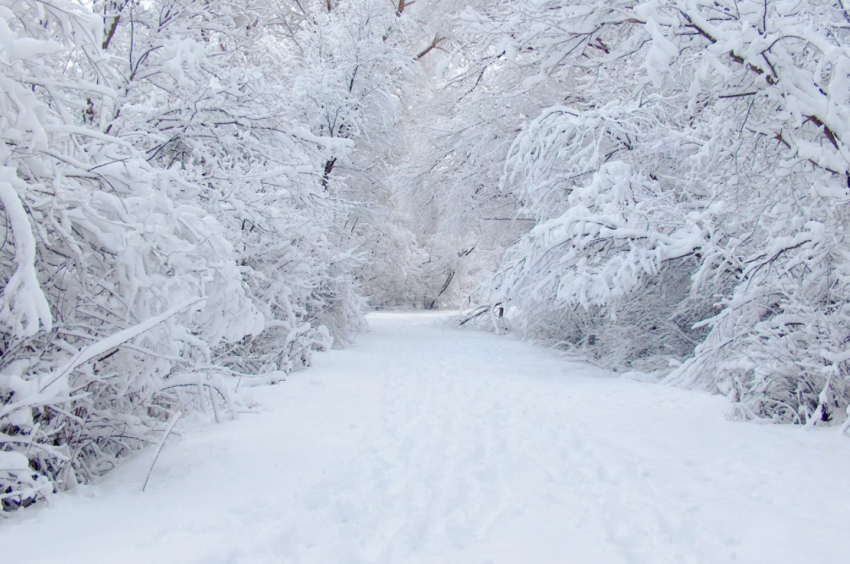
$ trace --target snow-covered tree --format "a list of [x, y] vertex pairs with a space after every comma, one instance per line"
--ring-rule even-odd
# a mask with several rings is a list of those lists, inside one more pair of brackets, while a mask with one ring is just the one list
[[[425, 78], [415, 81], [416, 103], [406, 107], [403, 128], [406, 152], [394, 170], [393, 180], [397, 200], [410, 219], [410, 227], [428, 259], [419, 267], [424, 307], [461, 306], [479, 283], [499, 263], [504, 248], [529, 227], [529, 218], [516, 217], [517, 201], [513, 193], [499, 190], [499, 181], [507, 153], [526, 115], [536, 113], [546, 102], [538, 93], [517, 95], [515, 89], [523, 74], [496, 57], [482, 56], [480, 45], [465, 36], [455, 14], [429, 24], [439, 26], [434, 34], [440, 41], [420, 63], [426, 71]], [[450, 13], [463, 6], [459, 3], [441, 2], [440, 7]]]
[[[291, 124], [292, 87], [282, 79], [288, 67], [287, 51], [272, 25], [277, 16], [262, 3], [182, 2], [153, 3], [146, 11], [133, 13], [137, 26], [122, 28], [137, 53], [150, 53], [128, 67], [136, 69], [125, 77], [126, 109], [115, 121], [116, 129], [139, 140], [152, 162], [165, 169], [176, 170], [197, 188], [172, 195], [199, 202], [227, 228], [256, 305], [267, 320], [265, 333], [224, 354], [228, 364], [236, 363], [241, 371], [289, 370], [309, 362], [309, 349], [329, 343], [323, 324], [342, 342], [348, 341], [359, 326], [358, 301], [350, 303], [352, 279], [345, 264], [350, 261], [337, 252], [329, 238], [335, 205], [319, 188], [317, 171], [332, 152], [346, 154], [346, 141], [324, 139]], [[154, 31], [131, 36], [135, 27]]]
[[156, 169], [132, 143], [101, 127], [104, 117], [119, 112], [120, 93], [115, 87], [116, 74], [102, 48], [106, 41], [102, 21], [76, 2], [31, 0], [1, 6], [3, 95], [0, 99], [3, 221], [6, 235], [0, 256], [5, 284], [2, 297], [2, 379], [0, 385], [0, 449], [21, 453], [29, 460], [27, 470], [0, 472], [0, 489], [4, 509], [30, 503], [39, 494], [54, 487], [66, 487], [109, 469], [116, 459], [155, 438], [155, 427], [184, 402], [176, 386], [193, 385], [202, 395], [193, 400], [218, 406], [219, 399], [232, 406], [228, 391], [215, 374], [202, 372], [212, 347], [260, 331], [263, 320], [250, 301], [223, 226], [196, 204], [174, 201], [168, 193], [180, 179]]
[[166, 421], [185, 408], [210, 409], [218, 420], [222, 408], [237, 415], [227, 378], [265, 375], [260, 381], [274, 380], [309, 361], [311, 350], [329, 347], [332, 337], [346, 342], [360, 326], [361, 316], [348, 256], [330, 239], [337, 205], [320, 190], [320, 165], [330, 153], [344, 153], [346, 142], [321, 138], [287, 120], [283, 101], [290, 93], [276, 75], [284, 55], [264, 5], [190, 0], [75, 2], [64, 0], [0, 2], [0, 198], [5, 236], [0, 252], [4, 288], [0, 302], [0, 453], [0, 498], [4, 510], [30, 504], [46, 491], [70, 487], [109, 470], [119, 458], [159, 438]]
[[514, 1], [463, 16], [484, 57], [502, 57], [526, 74], [521, 91], [556, 83], [563, 86], [561, 97], [529, 122], [510, 149], [502, 185], [522, 202], [521, 213], [537, 218], [536, 227], [520, 242], [491, 285], [492, 299], [516, 306], [517, 324], [536, 336], [580, 347], [615, 367], [657, 367], [685, 362], [666, 377], [671, 382], [716, 390], [731, 396], [734, 415], [813, 424], [843, 420], [850, 395], [847, 343], [850, 332], [847, 304], [848, 143], [848, 12], [841, 2], [728, 1]]
[[374, 305], [387, 305], [385, 290], [409, 273], [398, 261], [417, 252], [399, 214], [394, 212], [388, 173], [392, 162], [403, 150], [403, 138], [399, 133], [400, 111], [410, 78], [415, 71], [415, 61], [408, 48], [412, 37], [417, 35], [402, 6], [396, 7], [372, 0], [353, 0], [329, 5], [305, 5], [294, 12], [285, 28], [290, 35], [293, 57], [291, 72], [296, 114], [317, 135], [349, 141], [349, 151], [329, 154], [322, 166], [322, 187], [329, 198], [340, 206], [336, 221], [336, 244], [350, 250], [364, 265], [358, 271], [366, 295], [370, 296]]

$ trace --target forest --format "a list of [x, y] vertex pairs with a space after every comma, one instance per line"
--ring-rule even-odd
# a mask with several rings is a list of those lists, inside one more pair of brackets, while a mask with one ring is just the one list
[[207, 412], [218, 422], [249, 409], [239, 390], [278, 383], [310, 365], [317, 353], [351, 344], [367, 327], [363, 313], [375, 310], [461, 310], [453, 325], [526, 339], [580, 357], [602, 368], [727, 397], [729, 419], [850, 430], [850, 5], [842, 0], [134, 0], [0, 0], [0, 280], [0, 515], [93, 481], [142, 448], [158, 445], [182, 413]]

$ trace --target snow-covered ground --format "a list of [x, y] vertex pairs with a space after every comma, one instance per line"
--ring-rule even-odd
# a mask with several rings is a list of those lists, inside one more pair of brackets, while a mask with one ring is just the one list
[[182, 422], [181, 436], [170, 438], [154, 469], [146, 492], [140, 492], [153, 452], [143, 452], [79, 495], [55, 496], [50, 507], [15, 515], [0, 525], [0, 563], [23, 563], [366, 564], [720, 563], [729, 561], [758, 564], [850, 561], [850, 441], [831, 428], [818, 430], [726, 422], [724, 398], [621, 379], [584, 364], [562, 360], [553, 352], [488, 334], [442, 328], [433, 314], [386, 314], [370, 315], [372, 330], [351, 348], [317, 356], [314, 367], [277, 386], [250, 390], [262, 407], [236, 421], [211, 426]]

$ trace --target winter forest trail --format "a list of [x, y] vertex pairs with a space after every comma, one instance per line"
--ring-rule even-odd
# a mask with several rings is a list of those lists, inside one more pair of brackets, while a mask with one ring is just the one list
[[88, 491], [93, 496], [57, 496], [49, 507], [0, 523], [0, 562], [5, 563], [366, 564], [720, 563], [729, 561], [751, 563], [844, 562], [850, 553], [846, 537], [850, 504], [850, 444], [833, 429], [816, 430], [728, 422], [723, 418], [724, 398], [625, 380], [581, 363], [566, 361], [553, 352], [489, 334], [439, 327], [438, 316], [423, 314], [373, 314], [369, 319], [372, 329], [351, 348], [316, 356], [314, 367], [278, 386], [251, 389], [261, 411], [217, 426], [186, 425], [180, 437], [170, 439], [154, 469], [146, 493], [140, 491], [153, 453], [142, 452]]

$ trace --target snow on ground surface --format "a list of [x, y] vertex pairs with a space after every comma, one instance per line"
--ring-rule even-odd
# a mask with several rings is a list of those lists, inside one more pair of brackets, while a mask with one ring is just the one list
[[850, 441], [832, 429], [817, 430], [727, 422], [724, 398], [621, 379], [584, 364], [563, 360], [556, 353], [490, 334], [441, 328], [436, 315], [380, 313], [368, 317], [373, 330], [351, 348], [316, 356], [315, 367], [278, 386], [250, 390], [263, 407], [233, 422], [209, 426], [182, 424], [181, 436], [169, 438], [145, 493], [140, 492], [153, 452], [141, 452], [83, 495], [55, 496], [49, 508], [19, 513], [0, 525], [0, 563], [363, 564], [728, 563], [850, 562]]

